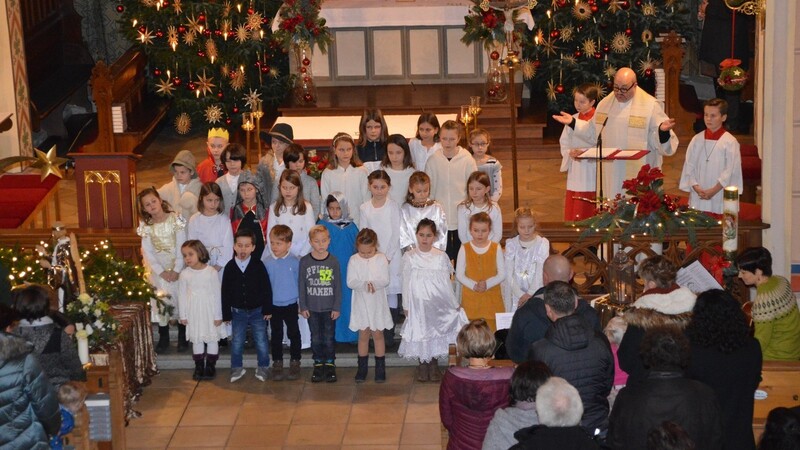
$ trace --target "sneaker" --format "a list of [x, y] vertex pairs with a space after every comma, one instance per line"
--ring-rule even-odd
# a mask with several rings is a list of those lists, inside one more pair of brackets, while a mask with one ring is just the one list
[[332, 383], [337, 382], [336, 369], [336, 367], [334, 363], [330, 362], [325, 364], [325, 381], [329, 383]]
[[314, 364], [311, 381], [314, 383], [322, 382], [325, 378], [325, 367], [323, 363], [319, 362], [315, 362]]
[[262, 382], [266, 381], [268, 377], [268, 373], [269, 369], [266, 367], [258, 367], [255, 372], [255, 376], [258, 380]]
[[231, 371], [231, 375], [230, 382], [233, 383], [237, 381], [243, 377], [245, 375], [246, 371], [244, 368], [240, 367], [238, 368], [232, 368]]

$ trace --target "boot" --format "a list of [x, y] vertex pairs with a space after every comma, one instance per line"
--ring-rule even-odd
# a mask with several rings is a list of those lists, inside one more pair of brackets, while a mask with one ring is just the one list
[[329, 383], [333, 383], [337, 381], [336, 367], [333, 361], [329, 361], [325, 363], [325, 381]]
[[189, 347], [188, 342], [186, 338], [186, 325], [178, 324], [178, 337], [177, 352], [185, 352]]
[[430, 364], [426, 362], [422, 362], [421, 359], [417, 369], [416, 380], [420, 382], [425, 382], [430, 381]]
[[216, 370], [215, 366], [218, 359], [219, 355], [207, 355], [206, 359], [206, 363], [203, 378], [205, 380], [213, 380], [216, 374]]
[[434, 357], [430, 362], [430, 376], [429, 378], [431, 382], [440, 382], [442, 377], [441, 371], [438, 366], [438, 360]]
[[283, 369], [283, 361], [281, 360], [279, 361], [274, 361], [272, 371], [272, 381], [282, 381], [285, 377]]
[[298, 380], [300, 376], [300, 369], [301, 365], [300, 360], [290, 360], [290, 365], [288, 374], [286, 379], [291, 381]]
[[368, 356], [358, 356], [358, 368], [355, 377], [355, 383], [361, 383], [365, 382], [368, 372]]
[[159, 326], [159, 338], [158, 342], [156, 346], [156, 352], [160, 354], [166, 352], [169, 347], [169, 326]]
[[198, 381], [203, 379], [204, 374], [205, 370], [204, 363], [204, 354], [194, 354], [193, 357], [195, 364], [195, 369], [193, 375], [193, 380]]
[[375, 383], [383, 383], [386, 381], [385, 362], [385, 356], [381, 357], [375, 356]]
[[314, 364], [311, 381], [312, 383], [316, 383], [324, 381], [325, 377], [325, 367], [322, 361], [315, 361]]

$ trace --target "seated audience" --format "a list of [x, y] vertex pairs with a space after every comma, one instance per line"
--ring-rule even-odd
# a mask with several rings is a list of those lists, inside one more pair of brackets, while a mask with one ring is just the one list
[[611, 449], [628, 450], [645, 449], [649, 430], [660, 425], [665, 421], [672, 421], [683, 428], [701, 450], [717, 450], [722, 448], [722, 431], [719, 407], [713, 390], [701, 382], [684, 378], [683, 373], [690, 361], [689, 342], [682, 332], [673, 326], [653, 327], [646, 333], [642, 342], [641, 352], [648, 374], [644, 380], [636, 384], [629, 384], [619, 392], [610, 416], [607, 444]]
[[753, 321], [755, 325], [755, 338], [759, 341], [764, 360], [800, 360], [800, 312], [790, 284], [786, 278], [772, 274], [772, 260], [770, 252], [761, 246], [744, 250], [737, 258], [739, 269], [739, 277], [745, 284], [756, 288], [756, 296], [751, 309]]
[[578, 303], [577, 292], [565, 282], [555, 281], [545, 286], [544, 301], [547, 315], [553, 323], [546, 333], [544, 338], [531, 345], [528, 359], [542, 361], [548, 366], [554, 375], [564, 378], [577, 389], [580, 394], [584, 410], [581, 424], [592, 435], [604, 437], [607, 430], [609, 409], [608, 398], [614, 379], [614, 359], [607, 339], [601, 332], [596, 330], [581, 316], [574, 313]]
[[619, 367], [618, 350], [621, 341], [627, 328], [627, 324], [621, 316], [613, 316], [606, 325], [603, 331], [608, 339], [614, 358], [614, 380], [612, 390], [609, 396], [609, 405], [612, 409], [614, 401], [619, 391], [627, 384], [628, 374]]
[[512, 367], [493, 367], [488, 364], [494, 353], [496, 342], [488, 323], [483, 319], [475, 319], [463, 327], [458, 335], [456, 344], [459, 355], [467, 361], [467, 367], [451, 367], [445, 373], [441, 382], [439, 397], [439, 405], [441, 421], [449, 433], [448, 450], [480, 448], [483, 442], [487, 428], [496, 410], [507, 406], [509, 402], [509, 381], [513, 372]]
[[11, 333], [17, 318], [16, 313], [7, 305], [0, 305], [0, 398], [5, 399], [0, 406], [0, 449], [49, 449], [48, 435], [54, 435], [60, 430], [61, 418], [56, 392], [49, 382], [36, 357], [33, 353], [33, 346], [23, 338]]
[[49, 380], [56, 389], [62, 384], [68, 381], [85, 381], [85, 374], [78, 355], [77, 344], [68, 336], [66, 332], [49, 317], [49, 306], [52, 298], [57, 294], [48, 286], [32, 284], [20, 287], [12, 291], [15, 308], [21, 319], [16, 330], [17, 334], [33, 344], [33, 352], [37, 357]]
[[[532, 297], [515, 311], [505, 342], [508, 354], [514, 362], [518, 363], [526, 360], [528, 350], [531, 344], [543, 338], [551, 323], [546, 313], [543, 297], [545, 287], [542, 287], [534, 293]], [[543, 265], [543, 281], [545, 286], [554, 281], [570, 282], [574, 274], [569, 260], [561, 254], [548, 256]], [[599, 331], [601, 329], [600, 322], [597, 312], [585, 300], [579, 299], [576, 312], [587, 320], [593, 328]]]
[[647, 450], [695, 450], [696, 446], [684, 429], [674, 422], [664, 421], [660, 426], [653, 428], [648, 432], [647, 439]]
[[520, 443], [510, 448], [514, 449], [559, 450], [579, 450], [600, 449], [599, 445], [587, 434], [583, 427], [579, 426], [583, 412], [583, 406], [578, 391], [563, 378], [552, 377], [539, 388], [536, 397], [536, 409], [540, 424], [518, 431], [514, 436]]
[[536, 361], [528, 361], [522, 363], [515, 369], [511, 379], [510, 394], [510, 406], [497, 410], [489, 425], [483, 444], [483, 450], [505, 450], [517, 443], [513, 433], [519, 430], [539, 423], [535, 407], [535, 399], [538, 388], [549, 379], [552, 375], [548, 367], [543, 363]]
[[797, 407], [791, 409], [783, 407], [777, 407], [769, 412], [763, 433], [758, 446], [758, 450], [796, 450], [800, 448], [800, 415]]
[[627, 385], [639, 382], [647, 376], [639, 351], [644, 334], [650, 328], [663, 325], [673, 325], [682, 330], [688, 325], [696, 296], [688, 289], [680, 287], [675, 283], [677, 272], [676, 266], [664, 257], [657, 255], [646, 259], [640, 264], [638, 272], [644, 283], [644, 293], [623, 316], [628, 326], [617, 352], [620, 368], [629, 374]]
[[754, 403], [754, 395], [761, 379], [762, 357], [758, 341], [751, 337], [747, 322], [738, 302], [729, 294], [722, 290], [710, 290], [699, 295], [693, 310], [693, 317], [686, 330], [691, 346], [691, 361], [685, 376], [705, 383], [714, 390], [721, 409], [724, 447], [727, 450], [755, 450], [755, 443], [752, 427]]

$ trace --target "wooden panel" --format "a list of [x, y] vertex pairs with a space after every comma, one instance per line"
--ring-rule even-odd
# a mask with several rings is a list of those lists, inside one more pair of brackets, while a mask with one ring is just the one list
[[366, 35], [364, 30], [340, 31], [336, 30], [335, 34], [336, 60], [335, 64], [337, 78], [367, 78], [366, 44]]
[[330, 52], [327, 54], [322, 54], [317, 46], [314, 46], [313, 50], [312, 67], [313, 74], [316, 79], [327, 79], [331, 77], [330, 70]]
[[447, 68], [446, 72], [448, 76], [457, 75], [462, 75], [477, 76], [479, 73], [478, 61], [475, 56], [475, 45], [468, 46], [464, 44], [460, 40], [464, 33], [462, 29], [458, 28], [450, 28], [445, 30], [446, 35], [445, 40], [446, 49], [445, 50]]
[[403, 65], [403, 44], [402, 40], [403, 34], [401, 29], [381, 29], [372, 31], [371, 38], [372, 74], [373, 78], [382, 78], [387, 77], [396, 78], [400, 78], [404, 76]]
[[441, 65], [442, 60], [441, 55], [440, 33], [439, 29], [411, 29], [408, 33], [409, 49], [408, 53], [409, 73], [411, 77], [422, 75], [428, 76], [435, 75], [437, 77], [443, 73]]

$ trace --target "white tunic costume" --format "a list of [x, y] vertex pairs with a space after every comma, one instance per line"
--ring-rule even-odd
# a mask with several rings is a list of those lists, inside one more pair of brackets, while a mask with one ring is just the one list
[[[363, 203], [360, 207], [361, 224], [360, 229], [369, 228], [376, 232], [378, 239], [378, 250], [385, 255], [389, 262], [390, 283], [387, 289], [387, 294], [398, 294], [401, 290], [401, 257], [400, 236], [401, 214], [400, 207], [391, 199], [387, 198], [385, 204], [381, 207], [375, 207], [370, 200]], [[397, 295], [390, 296], [389, 305], [392, 309], [397, 307]]]
[[439, 142], [435, 142], [432, 147], [428, 148], [423, 145], [421, 140], [416, 138], [409, 139], [409, 147], [411, 152], [412, 160], [416, 170], [423, 171], [425, 168], [428, 158], [434, 153], [441, 148], [441, 144]]
[[[388, 262], [385, 256], [379, 252], [369, 259], [362, 258], [357, 252], [350, 259], [347, 270], [347, 284], [352, 290], [352, 308], [349, 328], [353, 331], [363, 330], [368, 328], [373, 331], [393, 328], [394, 327], [387, 300], [386, 288], [389, 284], [389, 273]], [[376, 292], [372, 293], [367, 291], [367, 283], [371, 283]]]
[[202, 184], [198, 178], [191, 179], [189, 183], [183, 185], [178, 183], [173, 176], [173, 180], [158, 189], [159, 196], [170, 204], [173, 210], [181, 215], [185, 220], [189, 220], [192, 215], [197, 212], [198, 198]]
[[492, 224], [489, 237], [491, 241], [499, 243], [502, 238], [503, 227], [502, 214], [499, 205], [495, 202], [491, 200], [484, 205], [480, 207], [473, 204], [468, 207], [463, 203], [458, 205], [458, 234], [462, 244], [471, 241], [472, 237], [469, 231], [469, 226], [470, 218], [474, 215], [481, 212], [487, 212], [492, 220]]
[[397, 203], [397, 205], [401, 205], [405, 203], [408, 192], [408, 188], [410, 176], [416, 171], [412, 166], [399, 171], [383, 165], [381, 169], [385, 170], [390, 177], [391, 183], [389, 197]]
[[437, 230], [437, 235], [433, 246], [445, 252], [447, 239], [447, 224], [446, 215], [441, 205], [437, 201], [429, 200], [421, 206], [415, 206], [409, 203], [404, 203], [401, 208], [400, 246], [403, 251], [407, 251], [407, 249], [416, 247], [416, 229], [420, 221], [425, 218], [432, 220], [436, 224]]
[[680, 189], [690, 193], [689, 203], [690, 207], [702, 211], [719, 214], [723, 213], [723, 191], [721, 190], [713, 197], [707, 200], [701, 199], [692, 187], [697, 184], [703, 189], [709, 189], [718, 183], [724, 188], [730, 186], [736, 186], [741, 194], [743, 187], [743, 182], [741, 162], [740, 145], [734, 136], [726, 132], [717, 140], [705, 139], [705, 131], [694, 136], [688, 147], [679, 186]]
[[[652, 167], [661, 167], [664, 156], [671, 156], [677, 151], [678, 143], [677, 135], [670, 129], [670, 139], [662, 144], [659, 139], [659, 125], [669, 118], [655, 98], [637, 86], [635, 94], [632, 99], [624, 103], [617, 101], [614, 95], [608, 95], [599, 102], [593, 120], [588, 122], [576, 120], [575, 131], [584, 139], [596, 142], [597, 135], [602, 129], [603, 141], [603, 149], [614, 148], [638, 150], [649, 150], [648, 154], [641, 159], [629, 161], [621, 160], [603, 162], [603, 188], [605, 197], [610, 198], [622, 192], [622, 182], [627, 179], [634, 178], [643, 165], [648, 164]], [[608, 119], [605, 129], [601, 125]]]
[[175, 213], [169, 213], [166, 219], [162, 222], [148, 225], [141, 221], [136, 233], [142, 238], [142, 249], [143, 263], [146, 275], [151, 284], [163, 295], [162, 300], [174, 308], [172, 315], [161, 314], [156, 306], [151, 308], [151, 320], [158, 323], [162, 326], [166, 326], [171, 317], [179, 317], [178, 281], [168, 282], [159, 276], [162, 272], [170, 270], [180, 273], [184, 265], [181, 248], [186, 239], [186, 221], [179, 215]]
[[309, 253], [311, 249], [308, 233], [315, 224], [316, 220], [313, 209], [310, 203], [305, 201], [305, 214], [294, 214], [291, 212], [292, 208], [282, 207], [280, 211], [280, 215], [275, 215], [275, 203], [270, 204], [266, 233], [267, 239], [265, 252], [272, 254], [270, 243], [270, 232], [275, 225], [286, 225], [292, 230], [293, 234], [290, 253], [300, 258]]
[[504, 303], [507, 311], [516, 311], [521, 296], [526, 293], [532, 296], [535, 292], [543, 286], [543, 264], [549, 255], [550, 245], [548, 239], [538, 235], [531, 241], [521, 242], [518, 235], [506, 241], [505, 252], [505, 262], [508, 275], [505, 282], [504, 297]]
[[180, 319], [188, 321], [186, 329], [187, 340], [193, 343], [215, 343], [220, 339], [227, 337], [224, 325], [214, 326], [213, 320], [222, 320], [221, 293], [221, 284], [216, 270], [208, 264], [205, 268], [197, 270], [187, 267], [180, 273], [179, 286]]
[[431, 180], [430, 197], [442, 204], [446, 214], [448, 231], [454, 231], [458, 229], [457, 210], [458, 204], [464, 199], [467, 191], [467, 181], [470, 175], [477, 170], [475, 160], [468, 151], [459, 146], [456, 150], [456, 154], [450, 160], [445, 156], [443, 150], [437, 151], [428, 159], [425, 169]]
[[[199, 212], [193, 215], [189, 221], [188, 226], [188, 239], [195, 239], [201, 241], [209, 252], [209, 265], [224, 268], [227, 263], [233, 257], [233, 233], [230, 219], [223, 214], [219, 214], [212, 216], [207, 216]], [[221, 281], [223, 270], [220, 269], [218, 273]]]
[[[323, 171], [321, 182], [321, 202], [320, 211], [326, 211], [325, 201], [331, 192], [342, 192], [350, 205], [360, 205], [371, 198], [368, 187], [367, 177], [368, 175], [367, 171], [363, 166], [359, 167], [349, 166], [345, 168], [339, 167], [335, 169], [328, 168]], [[359, 209], [354, 207], [351, 212], [353, 221], [361, 228], [359, 218]]]
[[425, 362], [448, 354], [449, 344], [454, 343], [461, 327], [469, 321], [455, 296], [452, 288], [451, 277], [453, 270], [448, 257], [443, 251], [434, 248], [428, 253], [416, 249], [406, 252], [402, 262], [404, 306], [408, 312], [401, 334], [402, 338], [398, 351], [399, 356], [411, 359], [418, 359]]
[[[585, 159], [578, 159], [572, 158], [569, 154], [572, 149], [588, 148], [595, 147], [597, 139], [592, 136], [581, 136], [568, 126], [564, 126], [559, 142], [562, 156], [562, 162], [560, 168], [560, 172], [567, 172], [567, 180], [566, 189], [575, 192], [594, 192], [596, 189], [596, 164], [595, 160]], [[572, 115], [576, 120], [576, 127], [579, 114]]]

